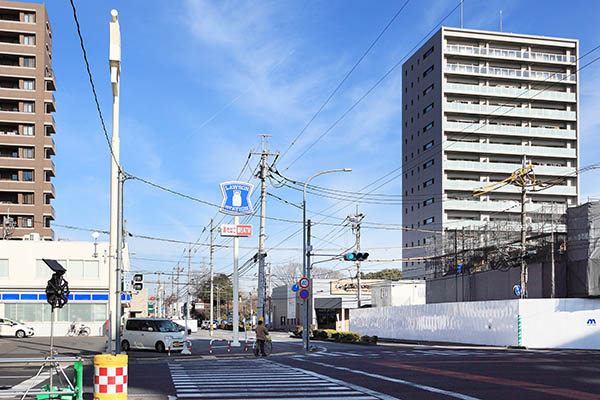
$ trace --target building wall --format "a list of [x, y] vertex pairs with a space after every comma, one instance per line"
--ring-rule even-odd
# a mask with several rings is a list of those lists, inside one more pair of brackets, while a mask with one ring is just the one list
[[[466, 302], [360, 309], [350, 311], [350, 330], [365, 335], [409, 341], [431, 341], [500, 346], [523, 346], [529, 348], [563, 348], [600, 349], [600, 299], [526, 299], [477, 302]], [[519, 340], [519, 330], [521, 330], [521, 340]]]
[[[427, 256], [427, 248], [422, 247], [424, 239], [429, 244], [435, 233], [426, 230], [474, 228], [498, 221], [519, 221], [519, 188], [509, 185], [479, 197], [473, 197], [473, 190], [505, 179], [522, 166], [523, 156], [533, 165], [538, 181], [546, 181], [574, 174], [579, 165], [578, 48], [577, 40], [443, 27], [403, 65], [403, 186], [404, 194], [403, 225], [417, 230], [404, 232], [404, 246], [417, 248], [405, 251], [405, 257]], [[528, 196], [527, 213], [564, 215], [567, 207], [578, 203], [578, 177], [564, 179], [564, 184]], [[403, 265], [403, 278], [423, 278], [425, 274], [423, 262], [409, 261]], [[426, 135], [418, 128], [430, 120], [435, 120], [433, 128]], [[435, 183], [425, 192], [418, 184], [435, 176]], [[541, 217], [533, 215], [528, 224], [535, 230], [539, 228]], [[435, 89], [423, 97], [422, 89], [433, 81]], [[424, 78], [422, 73], [434, 64], [433, 76]], [[431, 102], [435, 106], [424, 118], [423, 111]], [[422, 146], [434, 139], [434, 146], [425, 151]], [[433, 159], [435, 163], [423, 173], [424, 164]], [[423, 228], [424, 220], [432, 217], [435, 221]], [[422, 202], [433, 197], [434, 203], [424, 207]], [[424, 60], [423, 55], [432, 48], [433, 52]], [[559, 230], [564, 232], [564, 225], [559, 224]]]
[[425, 281], [419, 280], [415, 280], [411, 281], [407, 280], [396, 282], [390, 281], [375, 285], [372, 286], [372, 306], [375, 307], [396, 306], [418, 304], [425, 304]]
[[[48, 335], [50, 330], [51, 307], [46, 301], [45, 288], [53, 272], [43, 263], [42, 258], [57, 260], [67, 271], [64, 276], [69, 285], [70, 292], [69, 301], [62, 309], [55, 310], [55, 319], [57, 323], [54, 334], [64, 336], [68, 329], [70, 320], [84, 323], [92, 328], [92, 335], [104, 334], [102, 326], [108, 315], [108, 291], [109, 287], [108, 254], [108, 243], [54, 241], [26, 241], [6, 240], [0, 242], [0, 316], [26, 322], [34, 326], [37, 335]], [[128, 254], [125, 249], [123, 258], [125, 271], [129, 270]], [[123, 295], [123, 305], [128, 306], [129, 295]]]
[[[50, 225], [55, 218], [55, 211], [50, 202], [55, 198], [55, 188], [51, 182], [56, 173], [52, 158], [56, 152], [54, 141], [51, 136], [56, 130], [54, 119], [52, 115], [56, 108], [53, 92], [56, 88], [52, 67], [52, 31], [44, 5], [38, 4], [0, 1], [0, 32], [3, 37], [0, 41], [0, 122], [0, 147], [6, 152], [0, 158], [0, 223], [10, 214], [17, 225], [10, 237], [18, 239], [36, 232], [44, 240], [51, 240], [55, 237]], [[25, 14], [34, 14], [35, 22], [27, 22]], [[25, 180], [30, 172], [33, 172], [32, 180]], [[13, 14], [17, 21], [6, 20], [12, 17], [8, 14]], [[35, 65], [29, 65], [29, 59], [35, 59]], [[33, 81], [34, 88], [27, 87], [29, 81]], [[35, 43], [28, 41], [30, 36], [35, 38]], [[8, 43], [13, 36], [16, 43]], [[33, 103], [33, 110], [28, 109], [30, 103]], [[33, 149], [33, 158], [28, 153]]]

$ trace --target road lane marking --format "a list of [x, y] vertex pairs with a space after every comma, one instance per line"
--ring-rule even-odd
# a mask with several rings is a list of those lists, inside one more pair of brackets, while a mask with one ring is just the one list
[[453, 397], [463, 400], [482, 400], [475, 397], [470, 396], [425, 385], [418, 384], [408, 381], [396, 378], [393, 378], [382, 375], [367, 372], [358, 370], [354, 370], [349, 368], [332, 365], [315, 361], [309, 361], [315, 364], [344, 371], [350, 372], [380, 379], [409, 386], [428, 391], [435, 393], [442, 394]]
[[401, 368], [414, 371], [463, 379], [512, 387], [517, 387], [523, 389], [540, 392], [553, 395], [557, 395], [573, 399], [582, 400], [600, 400], [600, 395], [594, 393], [584, 392], [531, 382], [521, 381], [509, 379], [492, 377], [461, 372], [442, 370], [433, 368], [417, 366], [413, 364], [406, 364], [395, 362], [373, 362], [373, 364], [381, 365], [389, 367]]

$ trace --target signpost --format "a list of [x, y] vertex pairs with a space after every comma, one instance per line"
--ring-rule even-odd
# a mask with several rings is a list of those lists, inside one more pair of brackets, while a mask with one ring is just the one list
[[308, 278], [304, 277], [302, 278], [301, 278], [299, 282], [299, 286], [302, 288], [308, 288], [310, 285], [310, 280]]
[[[248, 234], [247, 226], [239, 225], [239, 215], [253, 214], [253, 208], [250, 199], [254, 185], [250, 183], [235, 181], [228, 181], [220, 184], [220, 186], [223, 196], [220, 212], [226, 214], [234, 216], [235, 235], [229, 235], [234, 237], [233, 256], [233, 338], [232, 346], [240, 347], [239, 338], [239, 273], [238, 268], [239, 236], [244, 236], [246, 237], [251, 235], [251, 227]], [[238, 235], [238, 228], [240, 232], [245, 234]], [[221, 235], [224, 235], [222, 230]]]
[[252, 234], [252, 225], [245, 225], [225, 224], [221, 224], [221, 236], [226, 237], [250, 237]]

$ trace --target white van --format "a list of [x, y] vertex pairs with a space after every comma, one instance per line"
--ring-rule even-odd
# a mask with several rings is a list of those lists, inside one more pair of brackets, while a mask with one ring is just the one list
[[18, 338], [22, 338], [34, 335], [34, 331], [33, 327], [24, 324], [20, 322], [15, 321], [5, 318], [0, 318], [0, 336], [14, 336]]
[[126, 321], [122, 336], [121, 343], [122, 350], [126, 351], [130, 349], [153, 349], [159, 352], [163, 352], [170, 347], [171, 351], [181, 351], [185, 346], [185, 341], [184, 334], [178, 330], [176, 325], [171, 321], [167, 319], [155, 318], [131, 318]]

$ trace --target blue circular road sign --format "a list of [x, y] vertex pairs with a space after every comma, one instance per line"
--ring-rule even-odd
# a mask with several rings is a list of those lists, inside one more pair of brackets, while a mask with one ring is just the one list
[[308, 299], [308, 298], [310, 295], [309, 291], [306, 289], [301, 289], [299, 293], [300, 298], [304, 300]]
[[293, 292], [297, 292], [299, 289], [299, 285], [297, 284], [293, 284], [291, 289], [292, 289]]
[[521, 286], [519, 285], [514, 285], [513, 287], [513, 291], [516, 296], [520, 296], [521, 294]]

